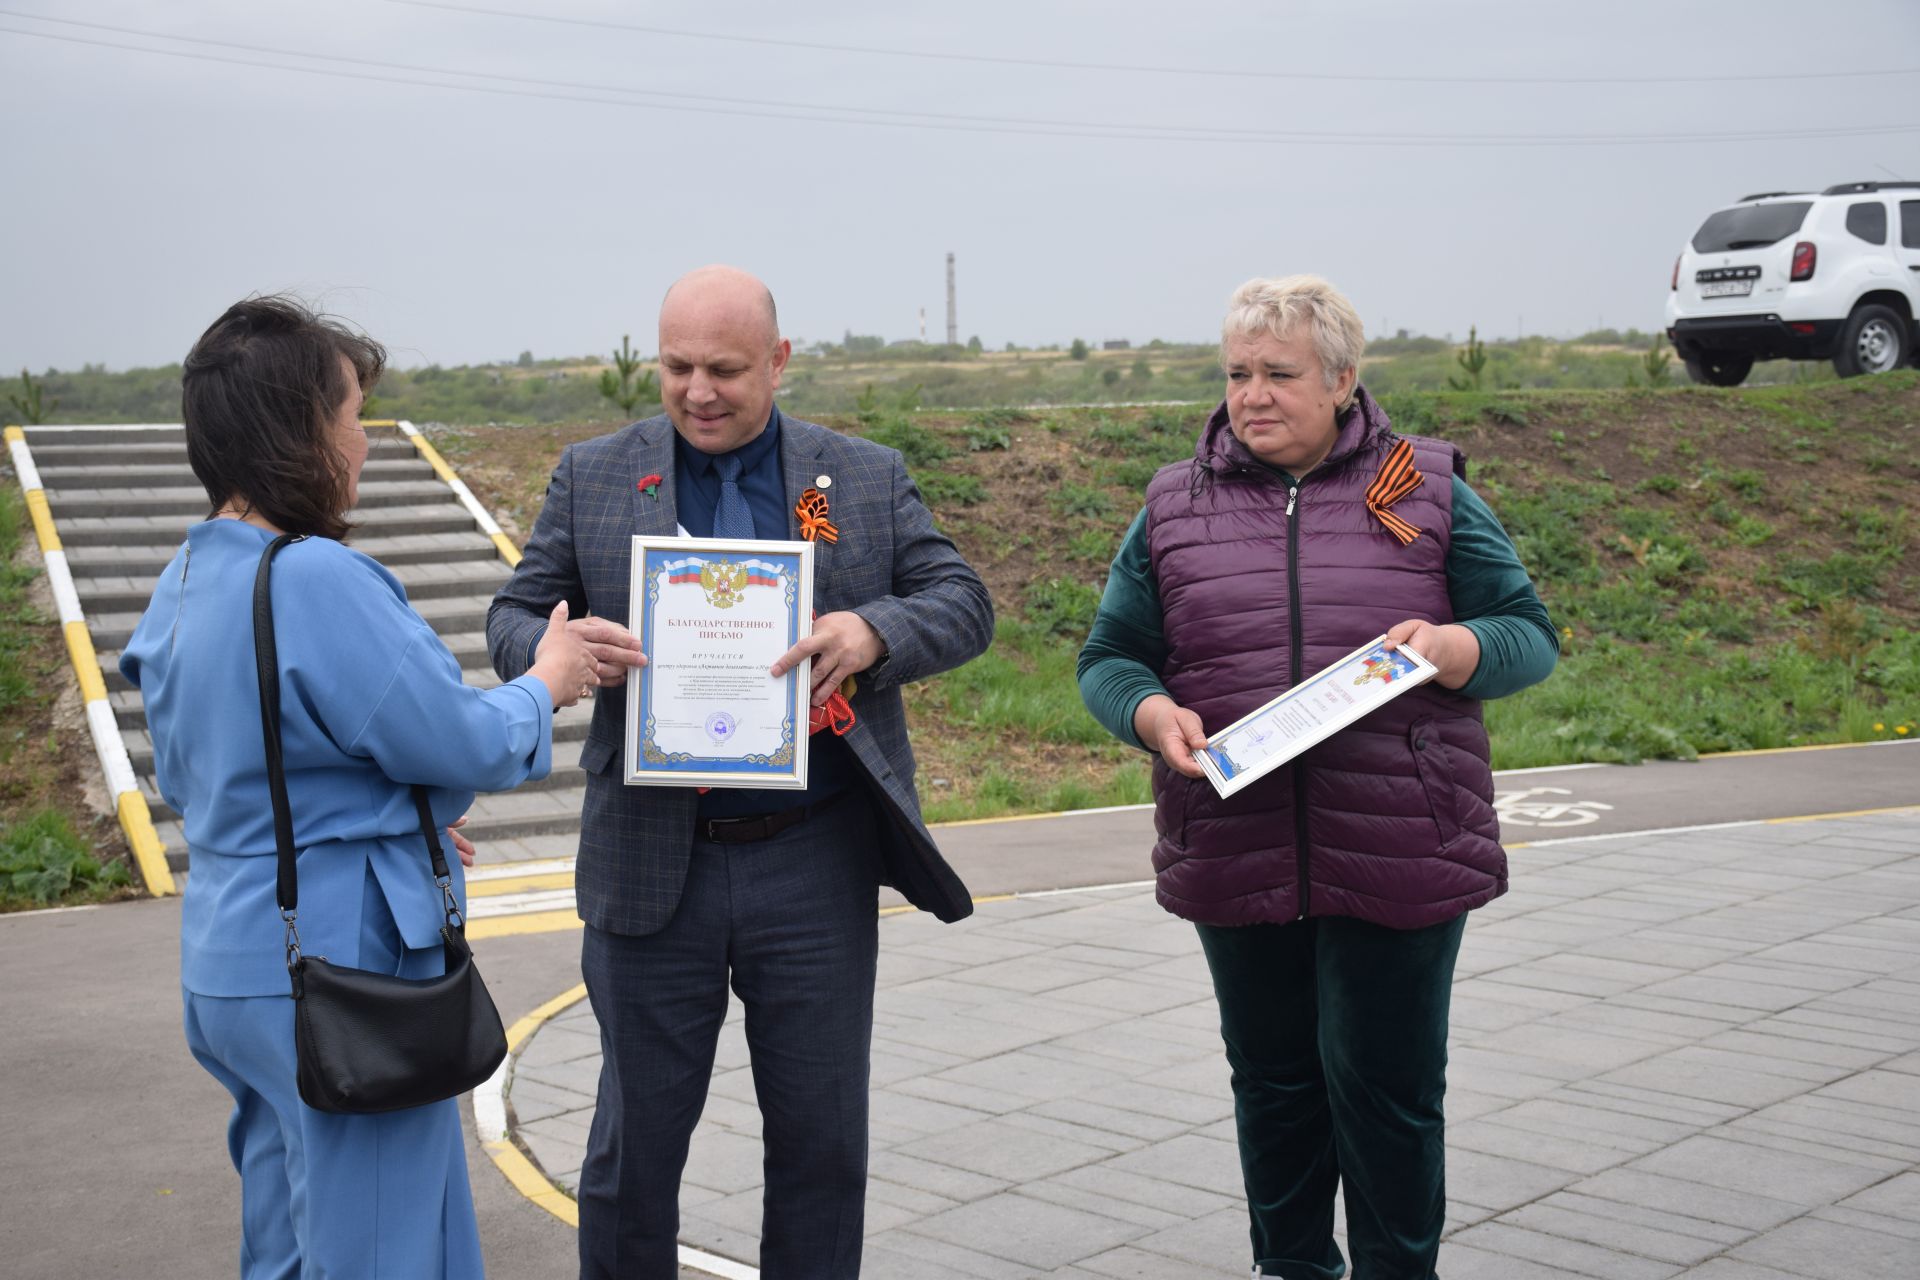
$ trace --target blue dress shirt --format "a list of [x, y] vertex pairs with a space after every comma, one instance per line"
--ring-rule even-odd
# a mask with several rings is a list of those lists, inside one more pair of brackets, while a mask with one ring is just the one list
[[[745, 788], [714, 788], [701, 797], [696, 812], [697, 820], [767, 814], [817, 802], [839, 792], [853, 780], [854, 765], [844, 744], [828, 730], [810, 738], [808, 764], [809, 787], [803, 792]], [[751, 509], [757, 538], [763, 540], [789, 539], [788, 502], [780, 456], [781, 414], [776, 404], [765, 429], [751, 441], [730, 452], [743, 463], [738, 484]], [[693, 537], [712, 537], [722, 480], [716, 462], [721, 455], [706, 454], [675, 434], [676, 517], [680, 526]]]

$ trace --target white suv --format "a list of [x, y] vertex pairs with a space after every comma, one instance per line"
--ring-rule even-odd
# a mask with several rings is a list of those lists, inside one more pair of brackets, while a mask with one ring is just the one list
[[1757, 359], [1831, 359], [1840, 376], [1885, 372], [1906, 363], [1920, 345], [1920, 182], [1858, 182], [1831, 187], [1820, 193], [1766, 193], [1750, 196], [1707, 217], [1675, 263], [1666, 310], [1667, 333], [1694, 381], [1727, 387], [1742, 383]]

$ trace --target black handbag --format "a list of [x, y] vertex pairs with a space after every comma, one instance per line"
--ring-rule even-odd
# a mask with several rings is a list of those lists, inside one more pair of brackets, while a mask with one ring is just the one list
[[451, 877], [424, 787], [413, 785], [412, 793], [429, 853], [433, 878], [443, 894], [446, 917], [441, 929], [446, 973], [429, 979], [409, 979], [342, 966], [302, 954], [297, 929], [297, 869], [279, 726], [279, 677], [269, 585], [272, 556], [302, 535], [282, 534], [269, 545], [261, 557], [254, 586], [253, 621], [263, 730], [278, 858], [277, 902], [286, 925], [286, 957], [294, 1003], [298, 1094], [314, 1110], [342, 1114], [382, 1113], [440, 1101], [471, 1089], [488, 1078], [506, 1057], [507, 1047], [501, 1020], [473, 962], [451, 886]]

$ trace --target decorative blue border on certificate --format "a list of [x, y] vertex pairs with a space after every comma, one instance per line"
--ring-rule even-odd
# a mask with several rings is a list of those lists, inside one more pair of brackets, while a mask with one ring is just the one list
[[[763, 575], [777, 579], [771, 584], [750, 583], [744, 590], [760, 584], [783, 591], [788, 630], [783, 647], [789, 649], [799, 641], [801, 554], [756, 548], [751, 556], [679, 546], [641, 547], [637, 577], [644, 585], [638, 633], [643, 653], [653, 653], [655, 609], [662, 582], [676, 572], [715, 563], [744, 566], [756, 577]], [[679, 774], [755, 776], [790, 779], [794, 773], [798, 668], [784, 676], [787, 713], [783, 721], [781, 746], [771, 755], [752, 755], [736, 759], [663, 752], [653, 739], [657, 724], [651, 714], [653, 668], [640, 668], [640, 758], [647, 774]]]

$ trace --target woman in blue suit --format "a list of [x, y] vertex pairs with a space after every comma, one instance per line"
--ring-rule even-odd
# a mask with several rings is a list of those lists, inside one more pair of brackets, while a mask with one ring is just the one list
[[[488, 691], [463, 686], [459, 666], [384, 567], [342, 544], [368, 447], [358, 410], [385, 363], [382, 347], [279, 297], [234, 305], [200, 339], [185, 361], [183, 408], [189, 460], [212, 506], [166, 569], [119, 665], [144, 696], [162, 795], [182, 815], [192, 867], [184, 897], [181, 954], [186, 1036], [193, 1054], [234, 1096], [227, 1144], [242, 1181], [241, 1276], [419, 1280], [483, 1275], [456, 1100], [382, 1115], [335, 1115], [310, 1110], [297, 1096], [290, 987], [275, 896], [276, 861], [253, 652], [251, 589], [262, 550], [280, 531], [309, 535], [276, 556], [272, 580], [286, 777], [299, 854], [300, 928], [305, 951], [343, 965], [423, 978], [443, 971], [438, 929], [444, 917], [408, 787], [428, 786], [437, 823], [453, 824], [480, 790], [505, 789], [549, 770], [553, 708], [573, 703], [595, 679], [593, 662], [574, 627], [549, 626], [528, 676]], [[461, 862], [471, 863], [472, 846], [455, 834]], [[453, 884], [464, 908], [464, 881], [456, 866]]]

